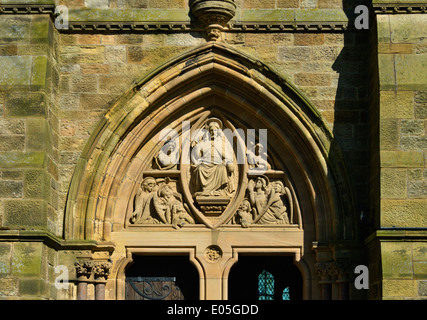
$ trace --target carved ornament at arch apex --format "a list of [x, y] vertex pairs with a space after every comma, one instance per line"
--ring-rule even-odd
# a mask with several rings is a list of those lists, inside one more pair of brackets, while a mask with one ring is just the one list
[[210, 228], [225, 227], [240, 227], [245, 228], [278, 225], [293, 225], [298, 219], [294, 213], [297, 209], [295, 194], [285, 172], [276, 167], [268, 156], [267, 132], [252, 130], [250, 134], [247, 129], [237, 129], [225, 118], [212, 113], [195, 123], [183, 122], [178, 130], [164, 129], [156, 146], [151, 167], [143, 171], [138, 189], [133, 199], [133, 209], [128, 219], [127, 226], [156, 226], [167, 225], [177, 229], [187, 226], [204, 224]]

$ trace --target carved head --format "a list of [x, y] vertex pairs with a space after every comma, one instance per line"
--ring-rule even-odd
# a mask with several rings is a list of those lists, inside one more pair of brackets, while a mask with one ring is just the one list
[[282, 181], [276, 181], [273, 183], [273, 187], [275, 191], [275, 192], [282, 195], [286, 193], [286, 191], [284, 185]]
[[210, 118], [206, 123], [206, 127], [210, 135], [211, 140], [212, 139], [217, 136], [218, 136], [222, 128], [222, 122], [220, 119], [216, 118]]
[[167, 184], [162, 187], [161, 188], [159, 191], [159, 196], [164, 197], [169, 197], [173, 195], [174, 193], [173, 189], [168, 185]]
[[156, 183], [155, 179], [151, 177], [148, 177], [143, 180], [142, 185], [144, 191], [151, 192], [153, 191], [157, 183]]
[[251, 209], [251, 205], [249, 201], [250, 200], [244, 199], [240, 205], [239, 208], [239, 210], [246, 212], [249, 212]]

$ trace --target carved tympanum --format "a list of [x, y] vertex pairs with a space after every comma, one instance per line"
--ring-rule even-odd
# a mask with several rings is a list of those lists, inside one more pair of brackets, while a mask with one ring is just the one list
[[[244, 139], [239, 140], [240, 146], [232, 143], [236, 136], [229, 135], [231, 129], [235, 130], [232, 124], [221, 117], [211, 116], [197, 123], [197, 127], [191, 127], [191, 139], [168, 137], [153, 158], [152, 167], [142, 173], [144, 177], [135, 195], [133, 211], [129, 219], [131, 225], [169, 225], [176, 229], [188, 224], [203, 223], [213, 228], [224, 224], [233, 225], [240, 225], [245, 228], [255, 225], [269, 225], [273, 224], [286, 225], [293, 223], [293, 198], [285, 172], [275, 169], [262, 144], [247, 140], [251, 147], [245, 145]], [[187, 158], [189, 163], [179, 161]]]

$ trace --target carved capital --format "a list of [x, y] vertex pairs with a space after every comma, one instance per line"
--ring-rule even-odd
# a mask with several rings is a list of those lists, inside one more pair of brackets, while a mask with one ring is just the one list
[[94, 262], [93, 268], [94, 276], [96, 280], [107, 280], [107, 279], [110, 274], [112, 266], [112, 264], [111, 262], [103, 261], [101, 262]]
[[80, 280], [87, 280], [90, 278], [92, 271], [93, 266], [93, 262], [89, 260], [85, 260], [83, 261], [79, 261], [75, 263], [77, 278]]

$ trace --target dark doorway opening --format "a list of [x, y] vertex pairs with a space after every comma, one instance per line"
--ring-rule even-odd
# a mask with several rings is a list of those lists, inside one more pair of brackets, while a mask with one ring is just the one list
[[228, 296], [229, 300], [302, 300], [302, 290], [303, 286], [301, 273], [293, 263], [293, 257], [289, 256], [244, 255], [239, 255], [238, 261], [230, 270], [228, 281]]
[[189, 256], [179, 256], [135, 255], [131, 266], [126, 270], [126, 300], [199, 300], [199, 276], [197, 270], [189, 260]]

